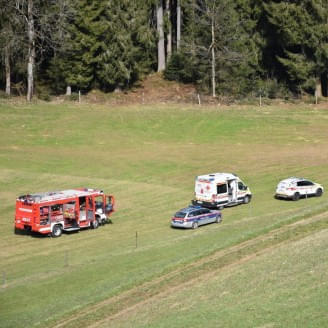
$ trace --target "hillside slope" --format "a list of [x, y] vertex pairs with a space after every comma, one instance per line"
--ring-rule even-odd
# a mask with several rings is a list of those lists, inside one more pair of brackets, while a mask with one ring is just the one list
[[198, 101], [195, 86], [188, 84], [184, 84], [172, 81], [164, 80], [161, 74], [156, 73], [149, 75], [137, 85], [128, 91], [117, 90], [112, 93], [106, 94], [100, 92], [96, 90], [91, 91], [86, 97], [87, 102], [96, 103], [127, 104], [152, 104], [181, 103], [194, 103]]

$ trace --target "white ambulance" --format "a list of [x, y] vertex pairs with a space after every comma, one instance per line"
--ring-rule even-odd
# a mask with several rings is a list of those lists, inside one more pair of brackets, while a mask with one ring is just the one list
[[200, 205], [209, 208], [217, 208], [221, 209], [224, 207], [236, 205], [241, 203], [245, 204], [249, 203], [252, 197], [252, 194], [250, 190], [239, 177], [231, 173], [214, 173], [205, 175], [197, 176], [195, 182], [195, 199], [191, 202], [195, 205]]

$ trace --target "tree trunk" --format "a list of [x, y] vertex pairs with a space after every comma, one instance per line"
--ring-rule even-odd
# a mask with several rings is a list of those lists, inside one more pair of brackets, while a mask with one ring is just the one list
[[215, 39], [214, 22], [214, 18], [212, 18], [211, 26], [212, 40], [211, 48], [212, 58], [212, 64], [211, 62], [212, 70], [212, 96], [215, 97], [216, 97], [216, 79], [215, 60]]
[[164, 38], [163, 21], [163, 0], [159, 0], [159, 5], [157, 5], [157, 22], [158, 42], [158, 72], [164, 71], [165, 67], [165, 42]]
[[170, 0], [166, 0], [166, 10], [167, 18], [169, 26], [168, 25], [167, 43], [167, 61], [169, 61], [169, 59], [172, 53], [172, 30], [171, 17], [171, 13]]
[[71, 96], [71, 86], [68, 85], [66, 89], [66, 96]]
[[316, 82], [315, 97], [318, 98], [322, 97], [322, 92], [321, 79], [319, 78], [317, 78]]
[[4, 50], [5, 52], [5, 66], [6, 84], [6, 91], [5, 91], [7, 95], [10, 95], [11, 93], [11, 75], [10, 58], [10, 49], [9, 45], [6, 45]]
[[34, 81], [34, 77], [35, 55], [35, 32], [34, 28], [33, 7], [33, 0], [28, 0], [28, 17], [27, 15], [28, 23], [28, 54], [27, 75], [27, 101], [31, 101], [33, 95]]
[[181, 49], [180, 48], [181, 36], [181, 7], [180, 0], [177, 0], [177, 50]]

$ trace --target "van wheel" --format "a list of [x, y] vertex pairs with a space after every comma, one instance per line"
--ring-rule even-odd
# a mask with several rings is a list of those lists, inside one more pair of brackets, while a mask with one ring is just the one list
[[192, 227], [192, 229], [197, 229], [198, 228], [198, 224], [195, 220], [195, 222], [193, 222]]
[[97, 229], [99, 227], [99, 223], [97, 219], [95, 219], [92, 223], [91, 225], [92, 229]]
[[322, 196], [322, 189], [320, 188], [318, 188], [316, 192], [316, 197], [318, 197]]
[[250, 198], [247, 194], [244, 198], [243, 202], [244, 204], [248, 204], [250, 202]]
[[293, 200], [296, 201], [298, 201], [300, 199], [300, 195], [297, 191], [293, 196]]
[[60, 237], [62, 233], [62, 226], [60, 225], [55, 225], [52, 230], [52, 234], [51, 232], [52, 237]]

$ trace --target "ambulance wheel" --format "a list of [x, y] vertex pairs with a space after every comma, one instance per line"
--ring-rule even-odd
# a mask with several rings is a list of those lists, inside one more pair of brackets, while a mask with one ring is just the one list
[[99, 226], [99, 222], [96, 218], [92, 223], [91, 227], [93, 228], [91, 229], [97, 229]]
[[193, 222], [192, 227], [192, 229], [197, 229], [198, 227], [198, 223], [197, 222]]
[[52, 230], [52, 234], [51, 232], [52, 237], [60, 237], [62, 234], [62, 226], [60, 225], [55, 225]]
[[323, 189], [319, 188], [316, 190], [316, 197], [320, 197], [322, 194], [322, 190]]
[[296, 201], [298, 201], [300, 199], [300, 195], [297, 191], [293, 196], [293, 200]]
[[244, 204], [248, 204], [250, 202], [250, 198], [247, 194], [244, 198], [243, 202]]
[[221, 223], [222, 219], [222, 218], [219, 214], [216, 218], [216, 222], [215, 220], [216, 223]]

